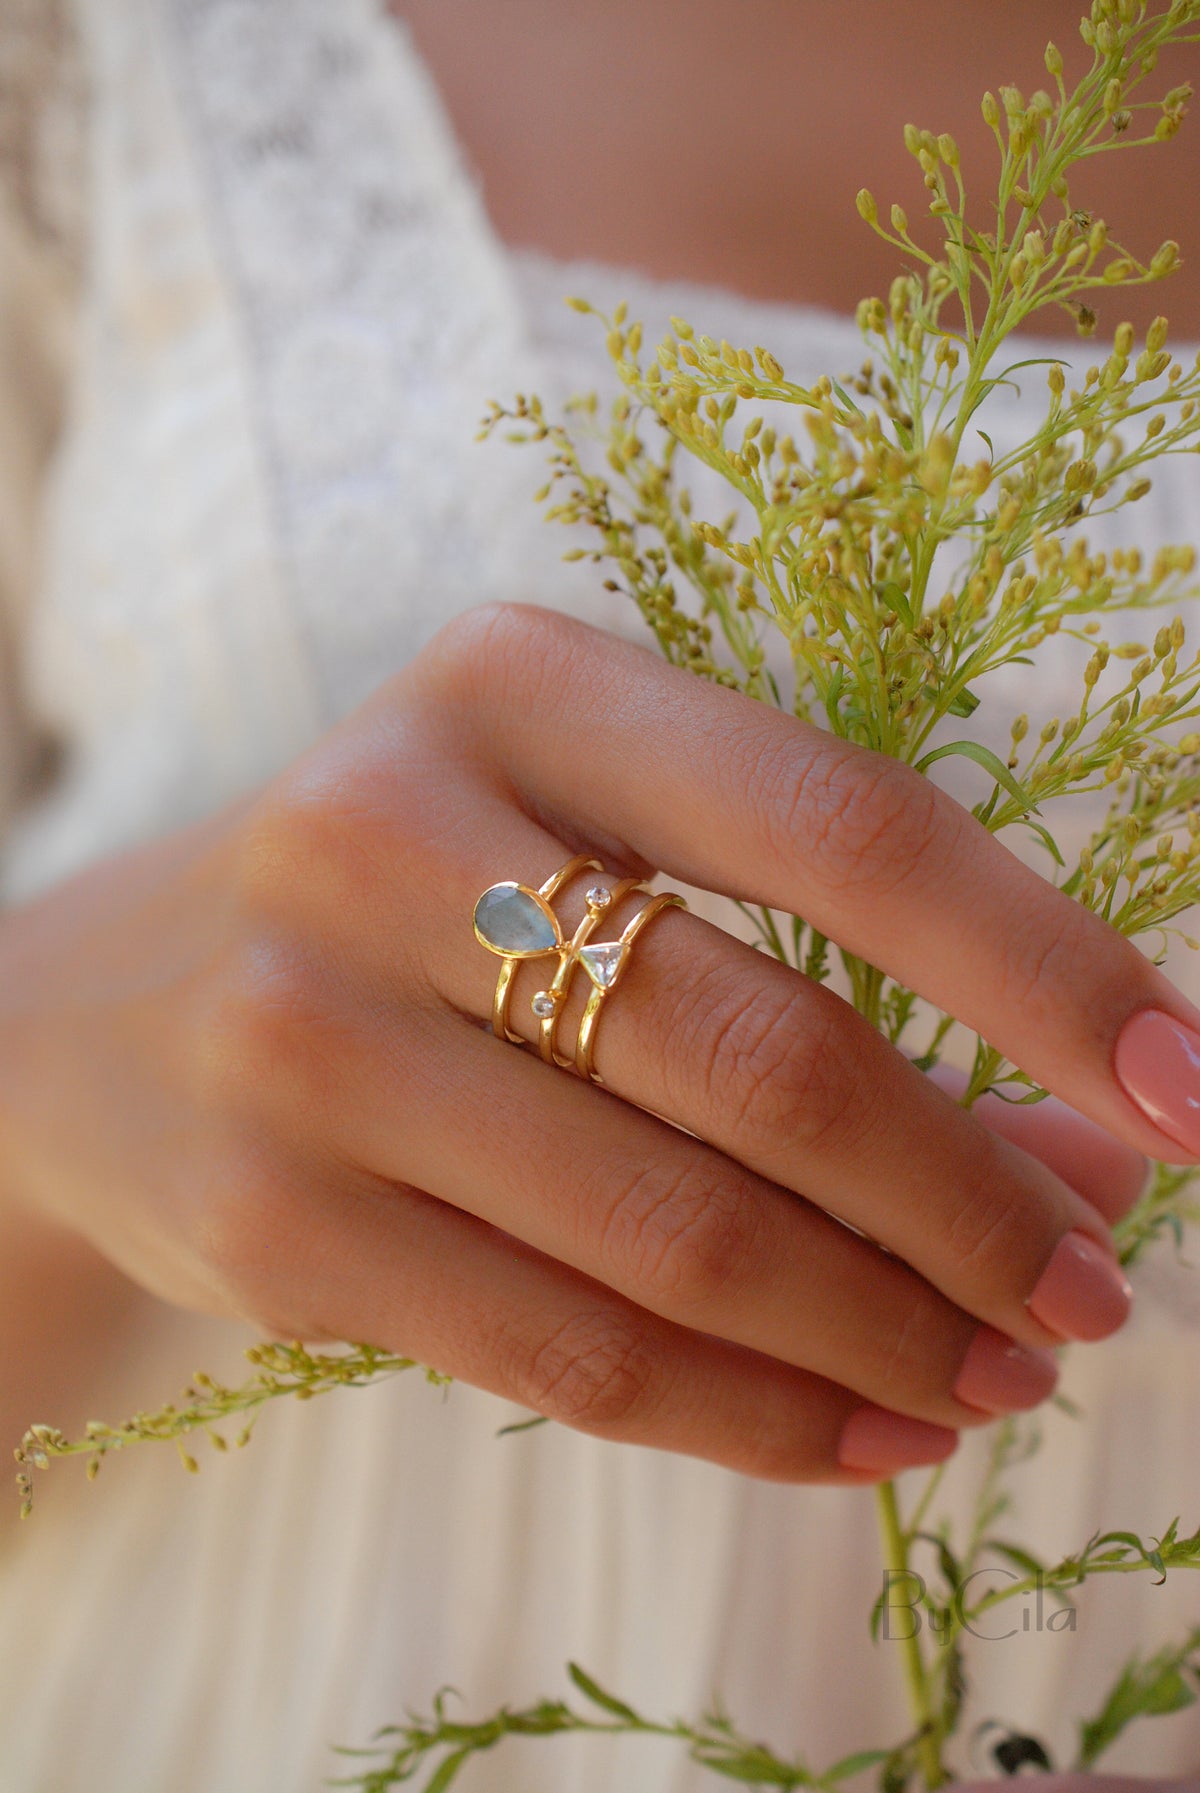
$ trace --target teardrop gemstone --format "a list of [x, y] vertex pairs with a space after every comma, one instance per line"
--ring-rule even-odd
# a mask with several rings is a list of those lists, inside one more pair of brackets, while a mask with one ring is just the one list
[[608, 989], [614, 981], [627, 952], [627, 943], [615, 941], [582, 946], [577, 955], [592, 982], [600, 989]]
[[540, 894], [512, 882], [504, 882], [488, 888], [477, 901], [474, 912], [475, 933], [482, 943], [496, 953], [514, 957], [533, 957], [558, 948], [561, 940], [555, 917]]

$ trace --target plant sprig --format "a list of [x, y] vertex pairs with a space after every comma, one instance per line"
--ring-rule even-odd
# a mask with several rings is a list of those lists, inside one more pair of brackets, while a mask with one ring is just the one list
[[23, 1518], [33, 1510], [33, 1470], [45, 1470], [54, 1458], [85, 1456], [89, 1480], [95, 1478], [106, 1455], [141, 1441], [174, 1441], [184, 1467], [195, 1474], [200, 1462], [187, 1449], [184, 1441], [196, 1433], [205, 1434], [213, 1448], [224, 1453], [232, 1441], [221, 1427], [238, 1416], [245, 1421], [232, 1437], [234, 1448], [246, 1446], [263, 1405], [284, 1396], [306, 1401], [337, 1388], [360, 1387], [418, 1366], [428, 1381], [440, 1385], [450, 1379], [410, 1358], [367, 1345], [355, 1345], [332, 1352], [312, 1352], [299, 1342], [267, 1342], [247, 1348], [244, 1355], [256, 1372], [239, 1386], [227, 1386], [203, 1371], [197, 1371], [179, 1401], [151, 1411], [139, 1412], [117, 1425], [90, 1420], [81, 1438], [69, 1439], [60, 1429], [43, 1423], [30, 1426], [15, 1451]]
[[[623, 304], [609, 316], [572, 301], [603, 324], [620, 392], [605, 418], [595, 397], [574, 401], [560, 423], [530, 394], [491, 407], [481, 430], [548, 446], [547, 517], [588, 532], [566, 557], [606, 567], [606, 585], [632, 599], [668, 661], [931, 775], [951, 757], [971, 762], [984, 787], [971, 813], [991, 834], [1022, 833], [1040, 846], [1057, 887], [1128, 937], [1165, 940], [1200, 895], [1200, 727], [1200, 654], [1189, 653], [1182, 608], [1200, 595], [1191, 545], [1096, 550], [1086, 526], [1145, 498], [1159, 460], [1200, 450], [1200, 367], [1172, 358], [1167, 319], [1155, 318], [1139, 348], [1129, 323], [1116, 322], [1109, 346], [1073, 382], [1064, 356], [1004, 359], [1006, 341], [1046, 307], [1067, 311], [1086, 340], [1121, 290], [1163, 280], [1180, 266], [1173, 240], [1142, 262], [1070, 195], [1071, 171], [1098, 155], [1165, 144], [1179, 131], [1192, 89], [1155, 80], [1160, 53], [1200, 41], [1200, 0], [1095, 0], [1079, 31], [1091, 64], [1072, 87], [1055, 44], [1044, 55], [1049, 88], [984, 95], [982, 110], [999, 152], [999, 180], [982, 212], [971, 209], [955, 140], [909, 124], [903, 137], [922, 179], [932, 241], [864, 189], [857, 209], [905, 261], [888, 290], [857, 307], [865, 354], [858, 368], [797, 384], [769, 348], [718, 342], [677, 317], [651, 354]], [[637, 1732], [673, 1738], [713, 1772], [748, 1785], [827, 1788], [874, 1767], [883, 1793], [945, 1786], [966, 1692], [965, 1623], [1036, 1585], [1068, 1593], [1093, 1575], [1200, 1567], [1200, 1533], [1106, 1531], [1048, 1568], [996, 1529], [1011, 1505], [1006, 1479], [1036, 1447], [1037, 1425], [1000, 1423], [962, 1539], [935, 1511], [941, 1473], [930, 1476], [906, 1518], [891, 1483], [879, 1495], [888, 1570], [905, 1575], [930, 1551], [941, 1579], [920, 1596], [946, 1641], [905, 1650], [915, 1729], [894, 1747], [868, 1750], [819, 1774], [743, 1738], [720, 1712], [696, 1724], [651, 1722], [571, 1666], [587, 1709], [549, 1700], [473, 1723], [452, 1719], [440, 1694], [432, 1715], [380, 1733], [383, 1762], [351, 1785], [376, 1793], [428, 1773], [424, 1793], [444, 1793], [468, 1762], [513, 1735]], [[256, 1348], [256, 1377], [234, 1390], [199, 1375], [181, 1403], [69, 1441], [50, 1426], [31, 1427], [17, 1452], [25, 1511], [35, 1469], [59, 1455], [84, 1454], [93, 1475], [107, 1452], [141, 1439], [173, 1439], [190, 1469], [184, 1438], [198, 1430], [226, 1449], [220, 1423], [285, 1394], [307, 1397], [414, 1366], [366, 1346], [332, 1357], [274, 1344]], [[927, 1012], [914, 993], [796, 917], [743, 906], [762, 948], [817, 981], [839, 963], [856, 1010], [898, 1046]], [[1004, 667], [1030, 666], [1055, 635], [1078, 647], [1079, 702], [1063, 714], [1013, 720], [1006, 757], [971, 732]], [[1134, 1716], [1172, 1709], [1193, 1691], [1197, 1637], [1129, 1665], [1081, 1733], [1080, 1762], [1089, 1766]], [[1158, 1165], [1147, 1193], [1116, 1230], [1125, 1263], [1198, 1217], [1193, 1171]], [[986, 400], [1034, 366], [1045, 367], [1046, 414], [1025, 441], [1000, 453], [981, 423]], [[964, 1106], [991, 1090], [1008, 1101], [1039, 1101], [1046, 1091], [976, 1035]], [[1100, 793], [1107, 808], [1069, 863], [1052, 825], [1062, 806]], [[1020, 1572], [960, 1614], [954, 1588], [988, 1559]], [[719, 478], [728, 512], [703, 518], [680, 470], [689, 460]], [[1109, 618], [1162, 610], [1170, 613], [1142, 645], [1105, 639]], [[954, 1036], [955, 1016], [934, 1012], [917, 1065], [930, 1070]], [[1029, 1763], [1049, 1760], [1035, 1740], [1016, 1739]], [[773, 664], [766, 649], [773, 631], [787, 651]]]
[[428, 1771], [421, 1793], [446, 1793], [470, 1760], [512, 1737], [549, 1736], [583, 1732], [610, 1736], [636, 1734], [673, 1740], [684, 1745], [688, 1759], [737, 1784], [786, 1790], [821, 1789], [834, 1793], [855, 1775], [893, 1760], [893, 1750], [858, 1751], [817, 1774], [798, 1761], [782, 1758], [762, 1744], [744, 1738], [718, 1709], [694, 1724], [681, 1720], [661, 1722], [645, 1718], [626, 1702], [609, 1693], [576, 1663], [569, 1663], [568, 1676], [588, 1704], [581, 1712], [565, 1701], [544, 1699], [518, 1710], [505, 1706], [484, 1720], [453, 1719], [447, 1711], [450, 1688], [434, 1696], [432, 1717], [423, 1719], [410, 1714], [407, 1724], [384, 1727], [369, 1748], [339, 1748], [339, 1755], [385, 1757], [384, 1761], [363, 1774], [331, 1783], [363, 1793], [386, 1793]]

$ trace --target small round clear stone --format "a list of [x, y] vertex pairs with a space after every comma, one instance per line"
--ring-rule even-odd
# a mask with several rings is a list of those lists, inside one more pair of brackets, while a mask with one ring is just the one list
[[534, 1014], [541, 1019], [549, 1018], [555, 1012], [555, 1002], [553, 997], [548, 991], [541, 991], [532, 996], [531, 1007]]
[[612, 892], [606, 887], [596, 885], [586, 892], [586, 901], [589, 906], [595, 909], [602, 909], [608, 906], [612, 900]]

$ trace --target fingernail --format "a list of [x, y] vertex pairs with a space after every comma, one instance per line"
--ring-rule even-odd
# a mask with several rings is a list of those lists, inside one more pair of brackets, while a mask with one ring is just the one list
[[1155, 1125], [1192, 1155], [1200, 1156], [1200, 1034], [1164, 1012], [1151, 1009], [1137, 1013], [1125, 1023], [1117, 1039], [1114, 1058], [1114, 1072], [1125, 1091]]
[[1027, 1303], [1035, 1318], [1062, 1338], [1084, 1341], [1103, 1339], [1117, 1330], [1129, 1315], [1133, 1291], [1117, 1260], [1100, 1243], [1081, 1232], [1071, 1230], [1060, 1241]]
[[1059, 1373], [1054, 1353], [1050, 1349], [1026, 1348], [994, 1328], [984, 1325], [975, 1332], [953, 1389], [956, 1398], [967, 1405], [997, 1415], [1030, 1409], [1041, 1403], [1055, 1388]]
[[842, 1468], [889, 1476], [905, 1468], [939, 1463], [952, 1453], [958, 1443], [958, 1434], [951, 1429], [909, 1417], [875, 1406], [864, 1406], [851, 1414], [842, 1432], [838, 1448], [838, 1461]]

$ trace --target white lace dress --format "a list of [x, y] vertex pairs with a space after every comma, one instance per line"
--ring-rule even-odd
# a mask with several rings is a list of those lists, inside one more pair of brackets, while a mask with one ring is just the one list
[[[862, 354], [846, 321], [509, 253], [496, 241], [412, 46], [375, 0], [75, 0], [3, 0], [0, 85], [9, 130], [2, 233], [0, 586], [24, 656], [0, 658], [13, 740], [34, 716], [65, 743], [59, 779], [11, 823], [0, 869], [5, 900], [29, 897], [96, 857], [203, 813], [284, 764], [460, 609], [497, 595], [555, 604], [637, 637], [641, 623], [574, 566], [528, 499], [541, 474], [532, 455], [472, 441], [483, 401], [524, 387], [553, 398], [606, 379], [595, 327], [560, 306], [565, 291], [629, 300], [653, 332], [680, 308], [715, 336], [767, 344], [800, 377], [846, 368]], [[765, 1486], [698, 1463], [549, 1428], [496, 1440], [514, 1409], [463, 1386], [440, 1395], [415, 1378], [267, 1413], [251, 1448], [185, 1477], [172, 1452], [143, 1449], [111, 1462], [95, 1488], [65, 1465], [39, 1490], [40, 1512], [0, 1562], [0, 1793], [307, 1793], [349, 1766], [334, 1755], [453, 1683], [473, 1713], [562, 1691], [569, 1657], [655, 1715], [698, 1714], [719, 1695], [744, 1727], [818, 1764], [904, 1727], [896, 1646], [870, 1647], [865, 1616], [878, 1588], [871, 1493]], [[1160, 1269], [1126, 1335], [1076, 1356], [1066, 1380], [1088, 1422], [1049, 1416], [1046, 1450], [1014, 1527], [1052, 1554], [1072, 1548], [1103, 1522], [1157, 1530], [1176, 1512], [1195, 1525], [1200, 1456], [1196, 1299], [1183, 1275]], [[1062, 1749], [1116, 1661], [1181, 1633], [1200, 1606], [1200, 1582], [1119, 1578], [1086, 1598], [1074, 1636], [1028, 1630], [974, 1649], [972, 1717], [1023, 1721]], [[495, 1793], [680, 1793], [705, 1781], [670, 1745], [582, 1740], [513, 1744], [485, 1759], [462, 1784]], [[156, 1309], [93, 1400], [109, 1418], [171, 1397], [197, 1364], [234, 1377], [245, 1329]], [[1186, 1712], [1132, 1736], [1117, 1762], [1182, 1771], [1200, 1762], [1200, 1721]], [[1192, 466], [1173, 469], [1135, 519], [1144, 537], [1189, 537], [1197, 485]], [[948, 1481], [961, 1500], [980, 1457], [978, 1436], [965, 1443]], [[1013, 402], [994, 428], [1020, 426]]]

